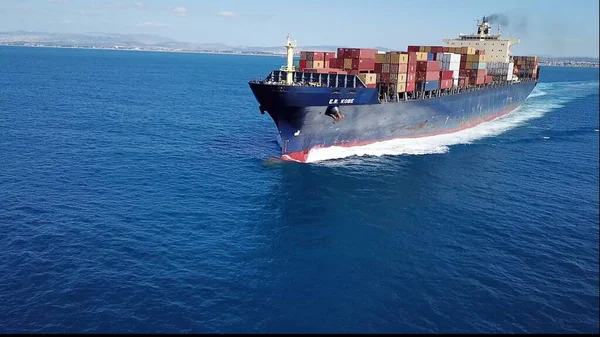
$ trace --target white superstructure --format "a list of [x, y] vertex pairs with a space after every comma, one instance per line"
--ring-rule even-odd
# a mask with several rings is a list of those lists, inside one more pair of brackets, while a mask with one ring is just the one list
[[491, 28], [489, 24], [488, 19], [484, 16], [481, 23], [477, 22], [478, 29], [476, 34], [459, 34], [459, 38], [455, 39], [444, 39], [443, 41], [448, 44], [449, 47], [472, 47], [476, 49], [485, 50], [486, 62], [501, 62], [508, 63], [510, 59], [510, 50], [512, 46], [519, 43], [520, 39], [501, 38], [500, 30], [500, 26], [498, 26], [497, 34], [491, 34]]

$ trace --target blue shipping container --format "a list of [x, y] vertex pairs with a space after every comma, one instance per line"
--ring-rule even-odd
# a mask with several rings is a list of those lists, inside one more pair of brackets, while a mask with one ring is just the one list
[[433, 53], [428, 53], [427, 55], [427, 59], [428, 61], [432, 61], [435, 60], [435, 54]]
[[439, 89], [439, 81], [429, 81], [425, 82], [416, 82], [416, 88], [414, 88], [418, 91], [427, 91]]

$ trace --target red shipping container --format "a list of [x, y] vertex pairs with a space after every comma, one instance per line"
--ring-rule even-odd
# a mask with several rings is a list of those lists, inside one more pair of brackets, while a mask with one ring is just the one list
[[382, 64], [380, 63], [375, 63], [374, 67], [374, 71], [377, 73], [381, 73], [382, 71]]
[[486, 83], [492, 83], [493, 79], [493, 77], [488, 75], [487, 77], [486, 75]]
[[441, 68], [441, 65], [439, 61], [418, 61], [417, 64], [417, 72], [421, 71], [426, 72], [435, 71], [439, 72]]
[[325, 52], [324, 55], [324, 61], [326, 61], [326, 62], [331, 60], [332, 59], [336, 57], [334, 52]]
[[441, 52], [440, 48], [442, 48], [437, 46], [433, 46], [432, 45], [431, 50], [430, 52], [435, 53], [436, 53], [436, 54]]
[[414, 52], [410, 51], [409, 53], [408, 51], [408, 64], [416, 64], [417, 62], [416, 56], [416, 52]]
[[410, 52], [419, 52], [420, 48], [419, 46], [408, 46], [407, 51]]
[[411, 92], [415, 90], [416, 85], [415, 81], [407, 81], [406, 86], [406, 90], [407, 92]]
[[453, 85], [453, 80], [451, 79], [444, 79], [440, 81], [440, 89], [447, 89], [452, 87]]
[[416, 80], [419, 81], [435, 81], [439, 80], [439, 71], [431, 71], [427, 72], [417, 72], [416, 76]]
[[449, 47], [443, 47], [442, 50], [443, 53], [449, 53]]
[[352, 59], [352, 69], [355, 70], [374, 70], [375, 60], [374, 58], [361, 58], [359, 59]]
[[484, 84], [485, 82], [485, 77], [479, 77], [475, 78], [475, 84]]
[[382, 73], [381, 76], [381, 82], [386, 83], [388, 83], [390, 80], [390, 74], [388, 73]]
[[408, 73], [407, 76], [407, 83], [410, 82], [415, 82], [416, 80], [416, 74], [414, 73]]
[[479, 69], [477, 70], [473, 70], [472, 73], [476, 74], [477, 77], [485, 77], [487, 74], [487, 69]]
[[394, 74], [398, 74], [399, 72], [399, 65], [397, 64], [390, 64], [390, 73]]
[[314, 52], [313, 55], [313, 59], [311, 60], [318, 61], [324, 61], [324, 52]]
[[407, 65], [407, 73], [411, 74], [412, 72], [412, 74], [416, 73], [416, 63], [412, 64], [410, 63], [408, 64]]
[[345, 55], [345, 49], [343, 48], [338, 48], [337, 51], [337, 57], [338, 59], [342, 59], [346, 58]]
[[386, 63], [382, 64], [382, 73], [390, 73], [390, 65], [389, 63]]
[[338, 68], [337, 63], [337, 58], [333, 58], [329, 59], [329, 68]]
[[398, 73], [402, 74], [407, 73], [408, 65], [406, 64], [401, 64], [399, 65], [399, 69]]
[[377, 49], [369, 49], [357, 48], [352, 50], [352, 58], [355, 59], [374, 59], [377, 53]]
[[441, 71], [440, 74], [440, 79], [442, 80], [446, 80], [450, 79], [450, 81], [453, 77], [453, 71], [451, 70], [447, 70], [445, 71]]
[[299, 62], [299, 66], [301, 70], [306, 69], [307, 64], [307, 60], [303, 59], [305, 60], [301, 59]]
[[372, 84], [366, 84], [366, 87], [369, 88], [375, 88], [376, 86], [376, 84], [374, 83]]
[[348, 74], [358, 75], [360, 72], [359, 70], [354, 70], [354, 69], [352, 70], [348, 70]]

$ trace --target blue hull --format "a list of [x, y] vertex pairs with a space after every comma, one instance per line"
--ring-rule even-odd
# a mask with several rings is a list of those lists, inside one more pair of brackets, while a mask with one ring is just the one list
[[[349, 88], [313, 87], [276, 85], [251, 82], [250, 86], [263, 111], [268, 112], [278, 128], [282, 142], [282, 158], [297, 161], [305, 162], [311, 148], [321, 147], [362, 145], [390, 139], [421, 137], [454, 132], [474, 126], [482, 122], [491, 120], [507, 113], [520, 106], [534, 89], [538, 82], [531, 81], [507, 85], [490, 87], [437, 97], [394, 102], [379, 103], [377, 89], [369, 88]], [[332, 117], [331, 110], [335, 106], [340, 114], [337, 120]]]

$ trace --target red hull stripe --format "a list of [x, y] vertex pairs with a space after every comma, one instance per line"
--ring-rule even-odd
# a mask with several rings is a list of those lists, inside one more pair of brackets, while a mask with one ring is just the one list
[[[507, 114], [516, 109], [518, 107], [511, 107], [496, 114], [488, 116], [487, 118], [481, 118], [472, 120], [464, 124], [463, 126], [439, 132], [432, 132], [414, 136], [396, 137], [382, 138], [382, 139], [366, 141], [336, 144], [335, 147], [348, 147], [363, 146], [379, 142], [388, 141], [398, 139], [403, 139], [420, 138], [452, 133], [453, 133], [471, 128], [485, 122], [488, 122]], [[308, 158], [309, 151], [300, 151], [282, 155], [281, 159], [287, 161], [292, 161], [306, 163]], [[324, 148], [328, 148], [321, 145], [316, 145], [311, 149]]]

